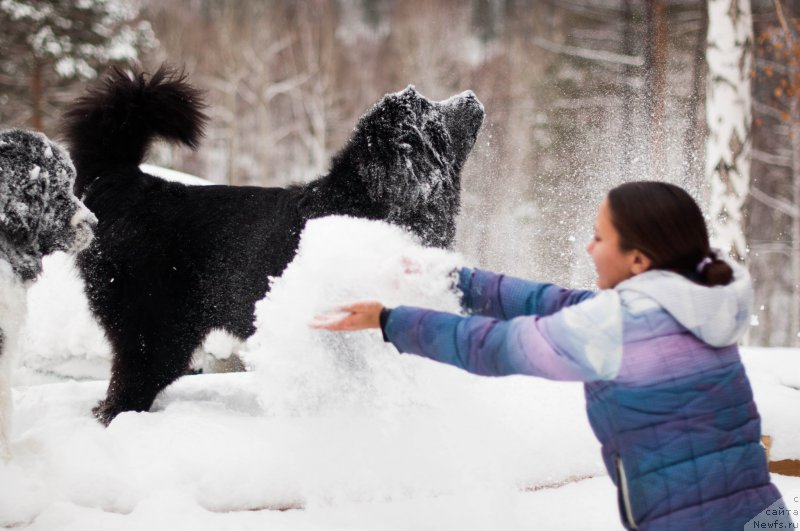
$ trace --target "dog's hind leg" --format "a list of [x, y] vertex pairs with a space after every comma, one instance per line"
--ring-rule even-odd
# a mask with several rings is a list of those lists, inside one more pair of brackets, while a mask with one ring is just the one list
[[127, 411], [148, 411], [159, 392], [187, 371], [195, 348], [201, 343], [202, 335], [198, 333], [175, 333], [167, 337], [142, 337], [135, 345], [128, 345], [128, 350], [122, 345], [116, 348], [111, 378], [106, 397], [92, 410], [96, 418], [106, 426], [120, 413]]

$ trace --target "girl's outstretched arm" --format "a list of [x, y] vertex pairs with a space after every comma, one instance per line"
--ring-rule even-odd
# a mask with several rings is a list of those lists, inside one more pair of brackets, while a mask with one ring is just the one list
[[520, 317], [507, 321], [480, 316], [467, 317], [411, 307], [399, 307], [392, 310], [384, 328], [385, 336], [402, 352], [411, 353], [460, 367], [475, 374], [495, 376], [522, 374], [558, 380], [588, 381], [614, 378], [619, 370], [622, 354], [622, 312], [618, 296], [614, 291], [607, 291], [590, 300], [571, 306], [547, 317]]
[[535, 315], [544, 316], [552, 314], [567, 306], [579, 303], [595, 295], [592, 291], [566, 289], [549, 283], [543, 283], [521, 279], [478, 269], [463, 268], [458, 271], [458, 288], [462, 294], [462, 305], [469, 313], [502, 319], [510, 319], [525, 315]]

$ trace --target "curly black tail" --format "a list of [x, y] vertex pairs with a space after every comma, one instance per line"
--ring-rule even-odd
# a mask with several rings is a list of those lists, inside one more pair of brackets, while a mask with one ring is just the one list
[[207, 117], [202, 111], [205, 107], [201, 91], [188, 84], [186, 73], [163, 64], [152, 76], [137, 71], [130, 74], [115, 66], [101, 85], [88, 90], [87, 94], [72, 103], [63, 117], [62, 127], [77, 174], [74, 192], [80, 196], [92, 181], [112, 168], [121, 169], [139, 165], [143, 160], [152, 141], [157, 137], [196, 148], [202, 136]]

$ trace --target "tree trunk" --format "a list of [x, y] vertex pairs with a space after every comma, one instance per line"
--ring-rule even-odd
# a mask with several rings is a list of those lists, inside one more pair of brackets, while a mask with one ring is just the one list
[[228, 184], [235, 187], [239, 184], [237, 163], [238, 153], [238, 131], [237, 124], [238, 120], [237, 111], [237, 105], [238, 79], [228, 80], [229, 84], [226, 96], [226, 104], [228, 108], [230, 120], [227, 132], [228, 137], [227, 142], [228, 155], [227, 164]]
[[33, 62], [31, 76], [31, 109], [32, 113], [31, 120], [31, 126], [34, 130], [43, 131], [42, 100], [42, 63], [34, 57]]
[[648, 0], [646, 10], [647, 40], [645, 52], [645, 98], [649, 124], [650, 162], [654, 177], [659, 180], [664, 180], [666, 167], [665, 128], [666, 75], [667, 67], [668, 48], [667, 33], [667, 21], [664, 0]]
[[705, 54], [708, 26], [707, 4], [703, 3], [700, 7], [701, 27], [697, 34], [697, 40], [694, 51], [692, 79], [692, 91], [687, 111], [687, 126], [684, 138], [684, 160], [686, 171], [684, 178], [684, 183], [700, 183], [703, 176], [702, 152], [703, 144], [701, 143], [705, 137], [705, 121], [701, 123], [700, 112], [705, 95], [704, 82], [707, 76]]
[[[792, 218], [791, 273], [792, 290], [793, 294], [790, 312], [790, 344], [794, 346], [800, 346], [800, 215], [796, 215]], [[800, 207], [800, 95], [793, 93], [788, 95], [790, 99], [789, 110], [789, 129], [791, 160], [792, 197], [795, 207]], [[787, 48], [792, 53], [797, 53], [797, 36], [794, 30], [787, 21], [780, 0], [775, 0], [776, 13], [782, 26]], [[787, 62], [787, 74], [789, 86], [797, 90], [798, 67], [795, 58], [790, 58]]]
[[752, 59], [752, 25], [750, 0], [708, 0], [709, 19], [707, 56], [708, 70], [707, 102], [706, 109], [709, 130], [706, 147], [706, 176], [710, 183], [710, 201], [709, 210], [712, 241], [714, 245], [738, 260], [744, 261], [747, 253], [744, 226], [744, 203], [748, 193], [750, 176], [751, 126], [752, 117], [750, 82]]
[[[792, 220], [792, 238], [791, 263], [793, 294], [790, 312], [790, 341], [793, 346], [800, 346], [800, 216], [796, 215]], [[800, 112], [797, 94], [791, 98], [790, 110], [791, 130], [792, 181], [793, 201], [794, 206], [800, 206]], [[797, 69], [793, 66], [789, 67], [790, 79], [794, 79]]]
[[[634, 114], [637, 102], [635, 92], [633, 88], [634, 78], [639, 74], [639, 70], [634, 65], [626, 64], [623, 68], [622, 103], [622, 127], [620, 133], [620, 143], [622, 151], [622, 156], [618, 168], [618, 174], [628, 180], [632, 174], [632, 162], [635, 157], [635, 145], [631, 137], [635, 127]], [[632, 0], [623, 0], [623, 8], [624, 26], [622, 40], [622, 54], [633, 57], [635, 53], [634, 14], [631, 4]]]

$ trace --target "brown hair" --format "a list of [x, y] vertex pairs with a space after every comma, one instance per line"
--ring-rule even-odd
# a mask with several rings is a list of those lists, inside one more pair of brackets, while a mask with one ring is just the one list
[[700, 208], [690, 195], [680, 187], [664, 182], [641, 181], [623, 184], [611, 190], [607, 196], [613, 226], [618, 231], [620, 248], [624, 251], [638, 249], [652, 261], [651, 269], [662, 269], [676, 272], [704, 286], [727, 285], [734, 275], [731, 267], [719, 258], [710, 247], [707, 227]]

